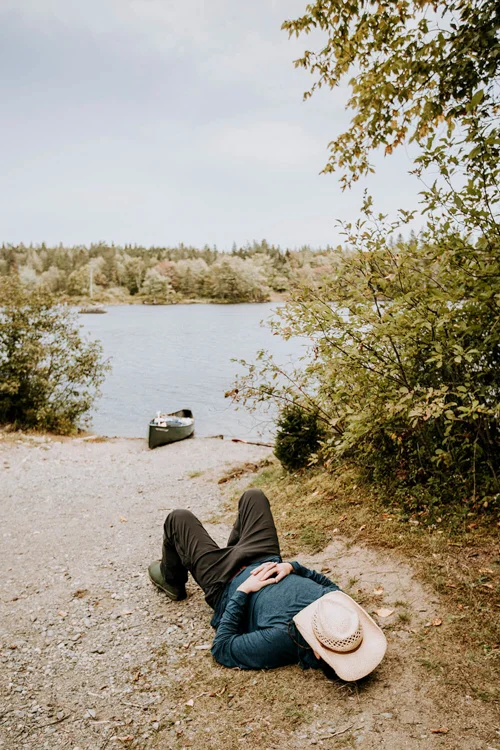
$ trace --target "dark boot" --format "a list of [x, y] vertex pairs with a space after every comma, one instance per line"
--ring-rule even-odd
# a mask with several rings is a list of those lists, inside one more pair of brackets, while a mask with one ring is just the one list
[[180, 587], [176, 587], [165, 581], [161, 571], [161, 566], [160, 561], [155, 561], [150, 564], [148, 570], [149, 578], [156, 587], [166, 593], [168, 597], [174, 601], [179, 601], [187, 598], [185, 586]]

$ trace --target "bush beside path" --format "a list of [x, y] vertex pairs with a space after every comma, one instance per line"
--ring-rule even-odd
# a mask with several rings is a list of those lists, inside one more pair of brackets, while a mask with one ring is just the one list
[[257, 750], [299, 748], [306, 746], [380, 748], [457, 748], [483, 750], [500, 748], [494, 725], [492, 705], [466, 693], [445, 689], [437, 669], [416, 662], [415, 632], [440, 617], [440, 599], [417, 580], [410, 566], [393, 554], [337, 539], [319, 553], [299, 556], [303, 563], [324, 571], [355, 596], [370, 602], [366, 608], [393, 611], [379, 620], [389, 637], [389, 654], [377, 672], [358, 686], [327, 681], [321, 672], [303, 672], [298, 666], [267, 672], [230, 671], [214, 663], [209, 651], [213, 632], [209, 625], [210, 611], [196, 585], [190, 580], [186, 602], [171, 603], [150, 584], [146, 571], [149, 561], [160, 556], [163, 518], [172, 507], [188, 507], [206, 523], [220, 545], [228, 537], [229, 517], [214, 517], [230, 493], [234, 496], [252, 480], [248, 475], [219, 486], [220, 475], [243, 463], [256, 463], [270, 455], [267, 448], [207, 439], [188, 440], [150, 453], [142, 440], [29, 437], [13, 434], [0, 439], [0, 491], [3, 517], [0, 647], [0, 747], [10, 750], [41, 749], [103, 750], [108, 748], [238, 748], [247, 745]]

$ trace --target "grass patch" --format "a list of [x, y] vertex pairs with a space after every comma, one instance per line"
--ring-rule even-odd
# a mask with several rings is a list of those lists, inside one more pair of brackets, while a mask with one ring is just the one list
[[442, 673], [442, 666], [439, 662], [426, 659], [418, 659], [419, 663], [426, 669], [431, 672], [434, 672], [438, 674]]
[[[168, 681], [168, 693], [161, 707], [158, 733], [149, 746], [163, 750], [168, 747], [177, 750], [190, 746], [206, 750], [231, 750], [243, 747], [259, 748], [278, 747], [279, 740], [310, 721], [323, 718], [323, 711], [333, 710], [340, 700], [348, 701], [348, 696], [355, 695], [355, 687], [347, 685], [328, 685], [322, 673], [314, 670], [303, 671], [297, 666], [283, 667], [277, 670], [261, 671], [229, 670], [214, 663], [209, 654], [205, 653], [195, 658], [183, 656], [174, 664], [178, 679]], [[157, 649], [156, 655], [160, 664], [169, 658], [169, 647]], [[192, 708], [186, 704], [194, 698]]]
[[[412, 514], [396, 506], [390, 506], [390, 499], [372, 486], [363, 482], [355, 468], [347, 465], [331, 474], [324, 471], [312, 470], [296, 474], [285, 474], [277, 462], [252, 478], [252, 486], [262, 488], [270, 499], [282, 547], [282, 555], [289, 558], [300, 552], [315, 553], [339, 535], [350, 543], [362, 544], [394, 551], [411, 565], [420, 580], [431, 587], [440, 597], [440, 614], [444, 627], [432, 627], [414, 637], [421, 640], [421, 663], [441, 675], [445, 681], [454, 683], [456, 687], [485, 701], [498, 701], [499, 611], [499, 587], [500, 553], [497, 528], [489, 518], [450, 513], [434, 518], [422, 511]], [[239, 492], [229, 498], [227, 510], [234, 514]], [[399, 623], [410, 623], [411, 612], [398, 612]], [[397, 606], [407, 606], [406, 602], [398, 601]]]
[[193, 479], [202, 476], [204, 473], [204, 471], [200, 470], [196, 470], [188, 473], [188, 478]]
[[311, 525], [307, 525], [301, 529], [298, 536], [298, 541], [301, 547], [304, 547], [308, 549], [312, 552], [319, 552], [326, 545], [329, 540], [328, 536], [322, 529], [318, 529]]

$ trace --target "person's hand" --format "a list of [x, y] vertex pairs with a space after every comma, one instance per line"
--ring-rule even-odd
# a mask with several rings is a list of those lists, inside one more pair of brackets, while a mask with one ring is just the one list
[[293, 566], [289, 563], [278, 563], [269, 561], [260, 565], [252, 571], [251, 576], [261, 575], [262, 572], [264, 576], [264, 580], [273, 576], [276, 584], [293, 571]]
[[253, 593], [258, 591], [267, 585], [274, 584], [278, 582], [292, 571], [292, 566], [288, 563], [275, 563], [267, 562], [257, 567], [245, 581], [239, 586], [237, 590], [247, 593]]
[[272, 577], [274, 578], [274, 582], [279, 582], [293, 571], [293, 566], [289, 563], [278, 563], [269, 561], [261, 564], [251, 572], [251, 576], [263, 574], [265, 580]]

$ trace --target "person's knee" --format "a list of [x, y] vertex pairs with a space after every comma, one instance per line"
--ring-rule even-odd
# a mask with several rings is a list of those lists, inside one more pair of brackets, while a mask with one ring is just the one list
[[168, 515], [165, 521], [165, 531], [168, 533], [178, 528], [183, 526], [187, 523], [191, 522], [195, 515], [191, 511], [182, 508], [178, 508], [171, 511]]
[[240, 499], [240, 507], [243, 505], [264, 505], [269, 506], [269, 502], [268, 499], [262, 490], [256, 488], [252, 488], [245, 491], [242, 495]]

